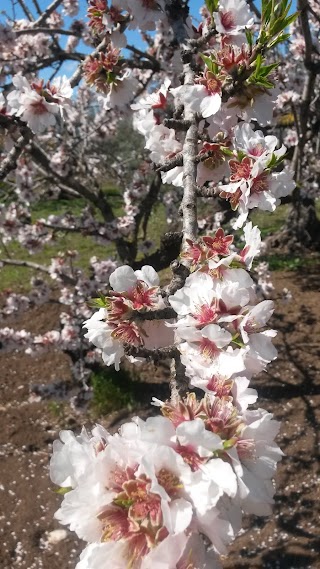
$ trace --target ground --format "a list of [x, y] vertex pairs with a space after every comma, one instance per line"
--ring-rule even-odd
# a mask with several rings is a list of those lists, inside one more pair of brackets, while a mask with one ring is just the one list
[[[320, 569], [319, 482], [317, 465], [320, 411], [320, 304], [319, 300], [320, 266], [316, 261], [308, 264], [305, 270], [275, 271], [271, 277], [278, 293], [285, 287], [292, 292], [292, 302], [285, 304], [278, 299], [273, 325], [279, 332], [276, 341], [279, 352], [279, 359], [269, 367], [267, 372], [255, 379], [254, 384], [260, 394], [259, 405], [274, 414], [283, 423], [278, 441], [285, 455], [277, 473], [274, 515], [270, 519], [251, 517], [246, 520], [245, 528], [231, 547], [229, 556], [224, 560], [224, 569]], [[50, 533], [60, 526], [52, 517], [62, 500], [49, 481], [48, 466], [53, 441], [61, 428], [80, 429], [81, 424], [94, 420], [93, 416], [77, 414], [64, 402], [63, 395], [72, 388], [68, 357], [54, 352], [34, 359], [26, 355], [0, 355], [1, 380], [0, 427], [1, 448], [0, 455], [0, 569], [63, 569], [75, 566], [82, 545], [70, 531], [60, 535]], [[31, 310], [18, 318], [8, 320], [8, 325], [41, 333], [54, 327], [58, 321], [58, 306], [53, 300], [49, 305]], [[164, 383], [168, 374], [165, 369], [155, 377], [153, 370], [142, 375], [148, 386], [139, 386], [138, 393], [145, 393], [138, 413], [145, 415], [150, 411], [145, 401], [157, 386], [162, 397], [166, 390]], [[50, 387], [53, 382], [60, 382], [60, 400], [58, 391], [52, 399], [38, 397], [30, 393], [30, 385], [46, 383]], [[102, 424], [113, 429], [135, 412], [125, 410], [98, 418]], [[152, 390], [147, 379], [152, 376]]]

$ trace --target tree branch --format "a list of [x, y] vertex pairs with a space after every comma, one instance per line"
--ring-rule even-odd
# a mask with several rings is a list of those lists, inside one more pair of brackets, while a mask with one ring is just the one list
[[20, 155], [25, 147], [30, 141], [32, 136], [32, 132], [28, 129], [24, 129], [24, 131], [7, 155], [1, 163], [0, 168], [0, 180], [3, 180], [11, 170], [15, 169], [17, 161]]
[[40, 27], [53, 12], [58, 8], [61, 3], [62, 5], [63, 0], [54, 0], [46, 9], [37, 20], [33, 23], [33, 27]]
[[34, 18], [31, 12], [27, 6], [26, 5], [24, 1], [25, 0], [18, 0], [18, 2], [26, 16], [29, 20], [29, 21], [33, 22], [34, 20]]
[[168, 307], [161, 309], [150, 311], [142, 312], [136, 311], [132, 311], [130, 316], [130, 320], [139, 321], [165, 320], [169, 320], [177, 318], [177, 314], [172, 307], [168, 306]]
[[59, 28], [35, 27], [31, 27], [33, 28], [29, 28], [17, 30], [13, 30], [16, 35], [19, 36], [29, 34], [29, 35], [34, 34], [40, 33], [52, 35], [54, 34], [65, 35], [70, 35], [78, 37], [83, 37], [80, 33], [73, 31], [63, 29]]
[[150, 361], [156, 362], [163, 359], [171, 358], [179, 354], [178, 349], [174, 345], [167, 347], [152, 350], [142, 347], [138, 347], [128, 344], [124, 344], [124, 350], [126, 355], [129, 356], [137, 357], [141, 358], [145, 358]]
[[261, 13], [257, 7], [256, 6], [254, 0], [247, 0], [247, 4], [248, 3], [250, 8], [252, 11], [256, 16], [259, 21], [261, 21]]
[[[195, 112], [185, 105], [184, 119], [190, 122], [190, 126], [187, 131], [182, 151], [183, 159], [183, 176], [184, 192], [181, 207], [183, 215], [183, 226], [184, 242], [188, 239], [195, 241], [198, 232], [197, 219], [197, 201], [196, 188], [197, 168], [196, 159], [198, 151], [198, 124]], [[194, 73], [192, 67], [192, 57], [190, 52], [184, 55], [185, 62], [184, 67], [185, 78], [184, 85], [194, 85]]]

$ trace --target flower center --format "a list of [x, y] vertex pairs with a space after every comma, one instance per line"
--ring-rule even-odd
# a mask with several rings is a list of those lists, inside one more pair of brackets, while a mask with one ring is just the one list
[[201, 326], [212, 323], [216, 318], [217, 317], [217, 313], [216, 306], [205, 304], [202, 305], [197, 307], [197, 312], [193, 315], [196, 320], [197, 320], [198, 324], [198, 326]]
[[49, 113], [48, 112], [48, 110], [45, 105], [43, 101], [38, 101], [36, 102], [31, 104], [33, 114], [37, 115], [41, 115]]
[[[152, 548], [156, 546], [168, 536], [168, 531], [164, 525], [161, 504], [160, 496], [150, 491], [152, 481], [143, 474], [136, 478], [132, 469], [122, 472], [116, 471], [116, 487], [121, 490], [114, 498], [112, 503], [104, 508], [97, 518], [102, 522], [102, 542], [125, 540], [127, 545], [126, 555], [128, 562], [128, 569], [139, 569], [142, 558], [148, 554]], [[161, 469], [157, 476], [158, 482], [163, 486], [170, 497], [174, 497], [182, 486], [176, 476], [165, 469]]]
[[112, 333], [112, 337], [122, 342], [128, 343], [137, 346], [143, 345], [143, 340], [141, 336], [140, 332], [137, 326], [132, 322], [124, 321], [116, 326]]
[[200, 343], [200, 350], [202, 355], [205, 359], [210, 360], [214, 359], [219, 353], [221, 351], [217, 348], [216, 344], [207, 338], [202, 338], [202, 339]]
[[212, 73], [207, 71], [205, 79], [205, 83], [207, 91], [211, 94], [220, 94], [221, 92], [221, 83], [217, 77]]
[[260, 157], [264, 152], [265, 149], [264, 148], [262, 144], [260, 143], [255, 146], [250, 148], [249, 151], [252, 156]]
[[251, 195], [252, 194], [258, 194], [268, 190], [269, 188], [269, 180], [268, 173], [264, 172], [263, 172], [255, 178], [252, 182], [250, 190]]
[[236, 446], [238, 454], [240, 459], [251, 459], [255, 458], [256, 454], [255, 442], [254, 439], [240, 439], [239, 441], [238, 439]]
[[222, 24], [225, 30], [229, 31], [235, 28], [236, 26], [234, 16], [232, 12], [230, 11], [222, 13], [221, 11], [220, 14], [221, 24]]
[[206, 462], [207, 462], [207, 458], [201, 458], [191, 445], [181, 446], [180, 445], [175, 448], [176, 451], [190, 467], [193, 472], [199, 469], [201, 465], [202, 464]]
[[249, 179], [251, 172], [251, 163], [250, 159], [247, 157], [240, 162], [239, 162], [235, 160], [231, 160], [230, 159], [229, 164], [232, 174], [230, 178], [231, 181], [239, 181], [243, 179]]
[[207, 385], [207, 389], [214, 392], [218, 397], [222, 397], [229, 396], [232, 386], [233, 382], [230, 380], [225, 381], [225, 379], [221, 377], [213, 376], [212, 376]]

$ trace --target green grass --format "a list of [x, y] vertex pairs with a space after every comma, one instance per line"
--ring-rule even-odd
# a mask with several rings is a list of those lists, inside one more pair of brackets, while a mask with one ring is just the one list
[[298, 256], [294, 257], [292, 255], [278, 254], [272, 254], [267, 256], [259, 258], [259, 261], [264, 261], [268, 262], [270, 270], [273, 271], [284, 270], [295, 271], [307, 266], [310, 267], [315, 263], [315, 256], [306, 257], [302, 257]]
[[[74, 261], [74, 267], [83, 270], [87, 276], [90, 258], [95, 255], [101, 260], [116, 256], [116, 250], [114, 244], [102, 245], [98, 244], [92, 237], [70, 232], [56, 231], [54, 235], [54, 240], [46, 245], [37, 253], [30, 255], [26, 249], [16, 242], [9, 243], [6, 248], [11, 259], [25, 260], [44, 265], [50, 264], [50, 259], [59, 253], [68, 250], [76, 250], [79, 254]], [[32, 221], [54, 215], [62, 215], [68, 212], [78, 217], [86, 203], [81, 197], [70, 200], [65, 199], [57, 200], [39, 200], [32, 209]], [[0, 269], [0, 290], [13, 289], [17, 292], [28, 292], [31, 288], [30, 279], [37, 272], [32, 269], [6, 265]], [[147, 238], [155, 242], [155, 249], [159, 246], [162, 234], [167, 230], [165, 207], [160, 203], [154, 207], [149, 220], [147, 234]], [[117, 188], [106, 184], [104, 188], [116, 216], [123, 215], [122, 198]], [[97, 212], [96, 218], [102, 220], [101, 214]], [[142, 241], [142, 231], [138, 238]], [[0, 255], [7, 256], [3, 250]], [[141, 253], [138, 258], [143, 258]]]
[[[24, 247], [17, 243], [11, 243], [6, 246], [11, 259], [16, 259], [30, 261], [38, 264], [49, 265], [51, 258], [57, 256], [58, 252], [63, 252], [69, 250], [77, 250], [79, 254], [73, 262], [75, 268], [83, 269], [88, 275], [88, 269], [90, 258], [94, 255], [103, 260], [115, 255], [115, 248], [112, 244], [104, 246], [96, 243], [93, 238], [76, 233], [69, 233], [58, 232], [54, 242], [47, 244], [38, 252], [32, 255], [29, 254]], [[14, 287], [15, 290], [22, 289], [26, 291], [30, 290], [30, 279], [37, 271], [27, 268], [6, 265], [0, 269], [0, 290], [2, 290]]]
[[[6, 245], [6, 252], [0, 245], [1, 255], [6, 256], [7, 250], [11, 259], [16, 259], [28, 261], [43, 265], [50, 265], [50, 259], [59, 253], [68, 250], [76, 250], [79, 254], [74, 261], [74, 267], [83, 270], [87, 275], [90, 258], [95, 255], [102, 260], [115, 256], [116, 252], [114, 245], [112, 244], [104, 246], [97, 243], [92, 237], [83, 235], [80, 233], [58, 231], [54, 233], [54, 240], [43, 247], [40, 251], [30, 255], [27, 250], [17, 242], [12, 242]], [[46, 218], [50, 215], [63, 215], [67, 213], [77, 216], [79, 216], [86, 204], [85, 200], [80, 198], [76, 198], [71, 200], [66, 199], [52, 200], [41, 200], [34, 205], [32, 209], [32, 220], [34, 223], [37, 219]], [[22, 291], [27, 292], [31, 289], [30, 281], [31, 277], [36, 274], [35, 270], [27, 268], [6, 265], [0, 269], [0, 290], [12, 289], [14, 287], [15, 291]], [[118, 190], [111, 186], [105, 185], [104, 190], [110, 199], [116, 215], [122, 215], [122, 204], [121, 197]], [[102, 220], [101, 214], [98, 211], [96, 216], [98, 220]]]
[[[69, 250], [77, 250], [79, 254], [74, 261], [74, 267], [83, 270], [87, 276], [90, 258], [94, 255], [102, 260], [116, 256], [115, 246], [111, 243], [105, 246], [99, 244], [91, 237], [76, 233], [55, 232], [54, 241], [46, 245], [37, 253], [30, 255], [25, 248], [15, 242], [7, 244], [7, 249], [11, 258], [30, 261], [40, 264], [49, 265], [51, 257], [56, 256], [59, 252]], [[41, 200], [34, 205], [32, 212], [32, 220], [46, 218], [51, 214], [62, 215], [68, 212], [78, 217], [86, 203], [82, 198], [75, 198], [71, 200], [64, 199], [56, 200]], [[28, 292], [31, 288], [30, 279], [35, 274], [34, 270], [21, 267], [5, 266], [0, 269], [0, 291], [10, 289], [19, 292]], [[284, 205], [277, 208], [274, 213], [264, 212], [253, 210], [249, 217], [253, 223], [259, 227], [263, 238], [280, 230], [286, 221], [290, 205]], [[166, 214], [164, 204], [158, 203], [154, 208], [148, 223], [147, 238], [154, 242], [156, 249], [159, 245], [161, 237], [167, 229]], [[293, 259], [275, 255], [271, 255], [268, 259], [271, 270], [288, 269], [293, 270], [299, 267], [302, 261], [299, 257]], [[116, 215], [123, 215], [122, 198], [118, 189], [108, 183], [103, 187]], [[317, 210], [320, 218], [320, 201], [317, 201]], [[1, 255], [6, 256], [0, 243]], [[97, 211], [97, 218], [101, 220], [101, 214]], [[143, 257], [142, 253], [138, 253], [138, 259]], [[143, 238], [140, 230], [139, 241]]]
[[47, 405], [48, 411], [57, 419], [64, 419], [65, 415], [66, 409], [65, 410], [66, 403], [55, 401], [49, 401]]
[[275, 210], [275, 212], [265, 212], [255, 209], [254, 209], [250, 215], [250, 219], [254, 225], [258, 226], [261, 232], [262, 239], [279, 231], [285, 223], [287, 219], [290, 206], [286, 205], [282, 205]]
[[91, 376], [91, 381], [93, 389], [93, 399], [91, 409], [95, 416], [101, 416], [109, 414], [110, 412], [125, 408], [129, 409], [134, 406], [135, 402], [134, 388], [134, 384], [130, 378], [129, 374], [122, 370], [118, 372], [113, 369], [109, 368], [96, 373]]

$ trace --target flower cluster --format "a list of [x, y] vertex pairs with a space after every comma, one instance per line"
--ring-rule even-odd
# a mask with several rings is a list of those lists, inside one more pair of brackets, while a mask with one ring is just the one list
[[[174, 97], [176, 107], [181, 104], [198, 113], [205, 119], [202, 129], [202, 140], [204, 135], [208, 141], [198, 140], [198, 154], [197, 183], [199, 187], [208, 186], [212, 187], [216, 194], [230, 202], [232, 208], [240, 213], [235, 227], [241, 227], [247, 218], [250, 209], [257, 208], [266, 211], [274, 211], [281, 198], [290, 194], [295, 186], [291, 172], [286, 167], [279, 172], [279, 167], [283, 162], [286, 151], [285, 145], [277, 149], [278, 141], [275, 136], [265, 135], [259, 130], [254, 130], [249, 122], [239, 122], [239, 117], [248, 120], [256, 118], [263, 125], [261, 117], [250, 117], [237, 111], [237, 106], [234, 102], [221, 108], [221, 83], [211, 76], [212, 72], [204, 71], [213, 91], [213, 82], [218, 92], [208, 94], [207, 89], [202, 93], [204, 88], [202, 79], [199, 85], [192, 86], [186, 85], [176, 88], [170, 88], [170, 81], [166, 80], [157, 92], [150, 95], [131, 106], [136, 115], [134, 122], [135, 128], [146, 137], [146, 147], [150, 152], [150, 159], [157, 164], [169, 164], [161, 173], [163, 182], [177, 186], [183, 186], [183, 166], [178, 163], [182, 155], [183, 143], [179, 140], [175, 130], [164, 125], [163, 121]], [[263, 111], [273, 110], [272, 96], [267, 104], [263, 102]], [[225, 125], [225, 132], [221, 131], [221, 125]], [[229, 178], [227, 184], [220, 181]]]
[[[242, 512], [269, 515], [274, 491], [271, 479], [282, 454], [274, 439], [279, 427], [270, 414], [262, 410], [249, 412], [242, 399], [244, 410], [239, 411], [240, 396], [231, 396], [232, 384], [226, 382], [215, 397], [206, 396], [200, 401], [191, 393], [177, 403], [156, 401], [164, 415], [143, 421], [138, 418], [122, 426], [118, 434], [112, 435], [97, 425], [90, 434], [84, 429], [77, 438], [71, 431], [61, 431], [61, 441], [55, 441], [50, 468], [51, 479], [63, 489], [64, 499], [55, 516], [63, 524], [68, 526], [87, 543], [76, 569], [98, 569], [111, 558], [113, 567], [139, 569], [199, 567], [220, 568], [219, 554], [225, 554], [227, 546], [240, 529]], [[199, 534], [203, 535], [210, 544], [208, 552]]]
[[[162, 309], [165, 305], [160, 293], [159, 278], [155, 270], [150, 266], [144, 266], [141, 270], [135, 271], [128, 266], [123, 266], [118, 268], [110, 275], [109, 282], [112, 288], [106, 296], [96, 300], [96, 305], [102, 307], [91, 318], [84, 322], [84, 326], [87, 330], [85, 337], [102, 351], [103, 361], [108, 365], [114, 365], [116, 370], [119, 370], [121, 360], [125, 353], [125, 345], [150, 349], [159, 348], [170, 345], [173, 335], [162, 320], [144, 320], [143, 316], [147, 313]], [[136, 361], [135, 357], [129, 356], [130, 361]], [[142, 317], [139, 321], [139, 314]]]

